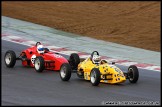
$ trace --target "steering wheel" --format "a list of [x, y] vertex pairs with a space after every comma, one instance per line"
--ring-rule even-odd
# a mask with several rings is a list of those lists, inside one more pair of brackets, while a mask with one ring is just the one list
[[[99, 52], [97, 51], [93, 51], [91, 54], [91, 60], [93, 59], [93, 55], [96, 53], [99, 57]], [[92, 62], [93, 62], [93, 61], [92, 60]]]
[[39, 42], [36, 43], [36, 48], [38, 44], [42, 44]]

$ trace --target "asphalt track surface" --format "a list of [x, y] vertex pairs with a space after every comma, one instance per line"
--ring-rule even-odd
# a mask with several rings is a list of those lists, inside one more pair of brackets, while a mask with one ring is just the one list
[[[1, 93], [2, 93], [1, 97], [2, 97], [1, 101], [2, 105], [100, 105], [105, 104], [109, 101], [157, 101], [159, 102], [161, 98], [161, 85], [160, 81], [161, 81], [160, 72], [152, 71], [141, 69], [139, 69], [139, 81], [135, 84], [131, 84], [128, 80], [124, 83], [115, 85], [106, 84], [102, 83], [97, 86], [92, 86], [90, 81], [86, 81], [77, 77], [77, 76], [74, 72], [69, 82], [65, 82], [60, 79], [59, 72], [43, 70], [45, 71], [43, 73], [39, 73], [35, 72], [34, 68], [29, 68], [21, 66], [21, 61], [17, 61], [14, 68], [7, 68], [4, 63], [4, 55], [7, 50], [14, 50], [18, 56], [22, 50], [26, 49], [28, 46], [18, 44], [2, 40], [1, 47], [1, 71], [2, 89]], [[122, 70], [126, 71], [128, 67], [119, 66]]]

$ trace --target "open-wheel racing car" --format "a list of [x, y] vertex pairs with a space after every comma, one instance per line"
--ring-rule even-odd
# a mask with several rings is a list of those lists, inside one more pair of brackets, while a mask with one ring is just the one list
[[[21, 60], [23, 66], [27, 66], [34, 67], [37, 72], [42, 72], [44, 69], [49, 70], [60, 71], [60, 76], [63, 81], [67, 81], [69, 80], [71, 76], [71, 72], [73, 67], [71, 67], [69, 59], [67, 59], [57, 53], [51, 52], [48, 48], [44, 48], [42, 44], [39, 42], [37, 42], [36, 45], [26, 49], [21, 52], [19, 57], [16, 57], [16, 55], [14, 51], [10, 50], [8, 50], [5, 54], [4, 58], [5, 64], [8, 68], [11, 68], [15, 66], [16, 60]], [[76, 63], [75, 61], [74, 63]]]
[[[79, 62], [80, 60], [78, 54], [71, 54], [70, 59], [72, 60], [73, 64], [72, 64], [73, 66], [76, 70], [77, 76], [80, 78], [84, 78], [86, 80], [90, 80], [92, 84], [92, 85], [97, 86], [100, 82], [113, 84], [122, 83], [126, 81], [126, 79], [129, 79], [130, 83], [136, 83], [138, 80], [139, 76], [139, 72], [136, 66], [134, 65], [129, 66], [128, 68], [128, 72], [124, 72], [116, 66], [115, 65], [114, 66], [115, 62], [110, 63], [105, 60], [100, 58], [99, 53], [97, 51], [93, 51], [95, 52], [92, 52], [91, 56], [87, 58], [81, 62]], [[76, 62], [78, 63], [75, 63]]]

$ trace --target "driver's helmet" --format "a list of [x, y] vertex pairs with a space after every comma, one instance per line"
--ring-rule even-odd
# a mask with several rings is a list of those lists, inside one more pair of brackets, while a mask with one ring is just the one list
[[43, 45], [38, 45], [37, 48], [37, 50], [39, 54], [43, 54], [44, 53], [44, 49]]
[[92, 59], [93, 63], [98, 64], [100, 63], [101, 59], [99, 55], [93, 55], [93, 58]]

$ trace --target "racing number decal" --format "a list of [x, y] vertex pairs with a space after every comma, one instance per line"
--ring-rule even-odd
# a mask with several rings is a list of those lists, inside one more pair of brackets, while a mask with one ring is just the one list
[[110, 68], [114, 68], [116, 70], [114, 71], [121, 72], [119, 69], [112, 65], [111, 67], [110, 65]]
[[55, 54], [54, 53], [54, 57], [59, 58], [63, 57], [62, 56]]
[[36, 58], [36, 55], [34, 53], [31, 58], [31, 61], [34, 66], [34, 62]]
[[88, 78], [88, 74], [86, 73], [84, 73], [84, 77], [87, 81]]
[[105, 83], [108, 83], [108, 80], [104, 80]]

